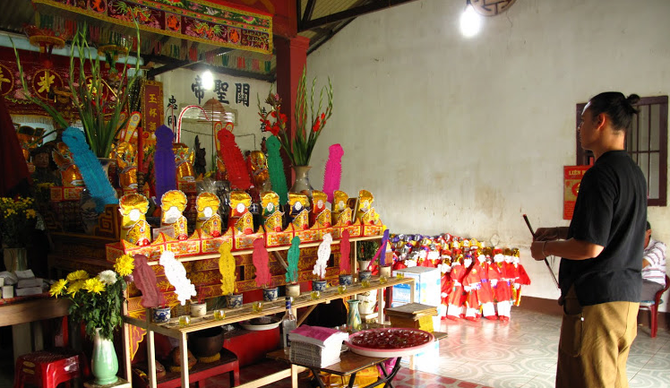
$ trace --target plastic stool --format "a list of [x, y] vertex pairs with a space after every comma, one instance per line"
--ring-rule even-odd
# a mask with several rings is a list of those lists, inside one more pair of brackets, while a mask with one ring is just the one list
[[19, 388], [24, 387], [27, 382], [41, 388], [56, 388], [59, 384], [70, 381], [75, 378], [82, 377], [80, 366], [80, 355], [71, 350], [61, 348], [48, 351], [38, 351], [20, 356], [17, 360], [15, 369], [14, 388]]

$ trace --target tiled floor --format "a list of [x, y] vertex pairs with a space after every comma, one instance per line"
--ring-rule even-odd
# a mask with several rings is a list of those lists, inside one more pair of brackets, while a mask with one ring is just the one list
[[[558, 340], [561, 316], [546, 315], [521, 309], [514, 309], [509, 323], [484, 320], [478, 322], [460, 321], [443, 321], [441, 329], [449, 334], [440, 344], [440, 356], [438, 365], [420, 365], [419, 369], [424, 371], [493, 387], [520, 387], [529, 388], [554, 386]], [[670, 387], [670, 333], [664, 330], [659, 330], [656, 338], [650, 338], [648, 327], [639, 327], [638, 335], [632, 347], [627, 366], [627, 374], [631, 388], [654, 387]]]
[[[449, 334], [440, 342], [439, 357], [430, 355], [417, 362], [418, 371], [412, 371], [406, 368], [401, 369], [394, 383], [395, 388], [421, 387], [426, 388], [441, 388], [520, 387], [529, 388], [554, 386], [557, 345], [561, 317], [514, 308], [510, 322], [506, 323], [484, 320], [478, 322], [462, 321], [443, 321], [440, 330]], [[650, 338], [648, 327], [640, 327], [629, 357], [627, 370], [631, 388], [654, 387], [670, 387], [670, 332], [660, 329], [656, 338]], [[0, 387], [11, 387], [12, 377], [10, 368], [0, 368]], [[211, 380], [210, 387], [228, 387], [226, 376]], [[280, 388], [289, 387], [288, 379], [267, 387]], [[248, 373], [268, 373], [267, 368], [255, 368]], [[303, 379], [300, 387], [309, 387], [307, 380]], [[243, 373], [242, 380], [250, 378]]]

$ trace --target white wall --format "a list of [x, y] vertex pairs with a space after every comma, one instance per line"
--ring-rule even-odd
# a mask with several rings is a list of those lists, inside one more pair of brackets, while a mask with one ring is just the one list
[[[559, 296], [543, 263], [531, 260], [528, 249], [531, 239], [521, 215], [527, 213], [534, 227], [568, 224], [562, 220], [562, 167], [575, 164], [575, 105], [602, 91], [614, 90], [646, 96], [667, 95], [670, 78], [670, 22], [670, 3], [666, 0], [629, 1], [571, 0], [554, 1], [526, 0], [516, 2], [505, 14], [485, 19], [482, 32], [474, 38], [464, 39], [458, 31], [458, 19], [466, 1], [458, 0], [420, 0], [358, 18], [308, 57], [308, 75], [322, 80], [331, 77], [335, 94], [334, 113], [316, 147], [310, 179], [315, 187], [320, 188], [329, 144], [341, 143], [344, 149], [342, 189], [352, 195], [365, 188], [375, 194], [375, 206], [392, 232], [433, 234], [448, 232], [521, 248], [523, 262], [534, 283], [525, 289], [525, 295], [548, 298]], [[655, 237], [670, 243], [670, 224], [667, 207], [648, 209]]]
[[[229, 108], [236, 112], [237, 116], [234, 131], [237, 143], [242, 151], [260, 149], [260, 144], [263, 136], [260, 131], [260, 119], [257, 106], [258, 102], [257, 97], [260, 98], [262, 106], [266, 106], [264, 103], [271, 85], [275, 91], [277, 87], [267, 82], [215, 73], [213, 79], [228, 83], [229, 87], [226, 97], [230, 104]], [[179, 106], [194, 105], [204, 105], [207, 100], [218, 97], [214, 91], [206, 91], [199, 104], [191, 88], [197, 74], [202, 77], [201, 73], [186, 69], [178, 69], [157, 77], [157, 81], [163, 82], [164, 104], [167, 108], [169, 97], [174, 94]], [[207, 166], [209, 170], [213, 150], [211, 141], [212, 125], [207, 123], [199, 123], [192, 121], [183, 121], [182, 126], [182, 142], [190, 148], [194, 147], [195, 136], [199, 135], [201, 146], [206, 148], [207, 154]], [[241, 103], [236, 103], [235, 92], [236, 83], [249, 84], [250, 90], [248, 107]], [[180, 110], [176, 110], [175, 116], [179, 117]]]

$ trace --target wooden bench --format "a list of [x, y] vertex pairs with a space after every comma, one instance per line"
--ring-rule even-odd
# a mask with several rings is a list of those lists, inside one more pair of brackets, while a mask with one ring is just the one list
[[[204, 381], [205, 379], [225, 373], [230, 373], [230, 385], [231, 387], [240, 385], [239, 368], [239, 362], [237, 356], [232, 352], [226, 349], [222, 349], [220, 359], [211, 363], [207, 363], [197, 362], [189, 371], [189, 379], [190, 383], [196, 383], [196, 387], [201, 388], [205, 386]], [[166, 375], [157, 379], [157, 388], [176, 388], [181, 386], [181, 372], [167, 372]], [[135, 368], [133, 371], [133, 385], [142, 388], [149, 387], [149, 382], [145, 373], [143, 377]]]

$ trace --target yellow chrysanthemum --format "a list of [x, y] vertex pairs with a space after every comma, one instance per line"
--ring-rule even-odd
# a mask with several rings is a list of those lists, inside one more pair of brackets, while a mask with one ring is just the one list
[[84, 280], [89, 278], [89, 274], [85, 271], [83, 270], [80, 270], [69, 273], [66, 278], [68, 282], [73, 282], [79, 280]]
[[16, 214], [16, 211], [12, 208], [8, 208], [6, 211], [6, 216], [10, 216]]
[[36, 216], [36, 211], [33, 209], [28, 209], [26, 212], [26, 216], [28, 219], [35, 218]]
[[91, 278], [85, 280], [83, 285], [83, 289], [87, 290], [88, 292], [93, 293], [99, 294], [103, 291], [105, 290], [105, 285], [97, 278]]
[[117, 259], [114, 268], [117, 273], [121, 276], [128, 276], [133, 272], [134, 268], [134, 258], [129, 255], [123, 255]]
[[78, 291], [82, 289], [84, 285], [84, 281], [82, 280], [77, 280], [68, 287], [66, 292], [70, 297], [74, 297]]
[[51, 296], [54, 297], [58, 297], [62, 295], [65, 288], [68, 282], [64, 279], [60, 279], [51, 286], [49, 291]]

